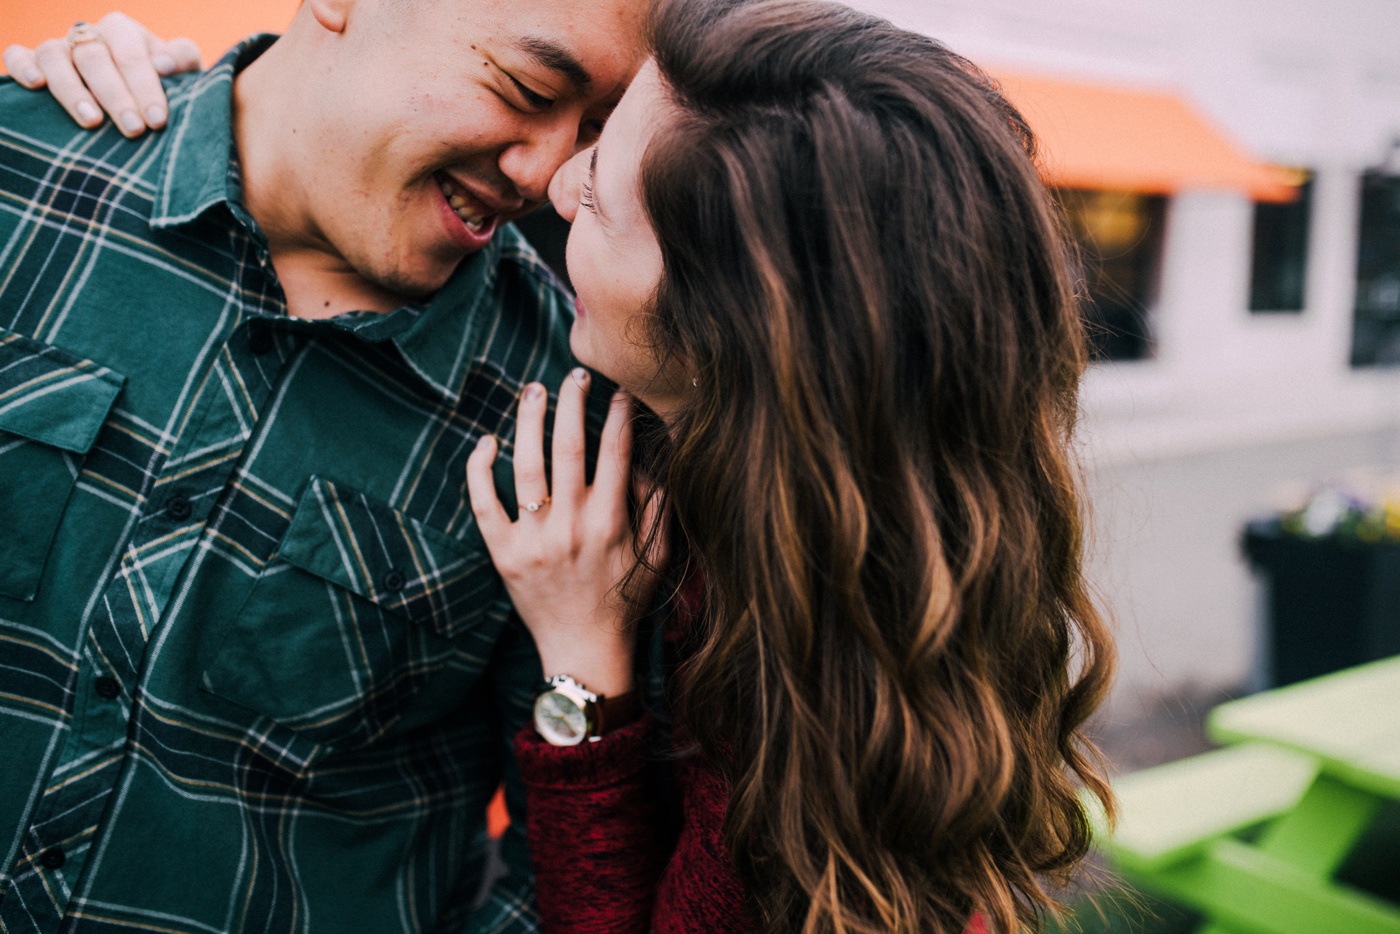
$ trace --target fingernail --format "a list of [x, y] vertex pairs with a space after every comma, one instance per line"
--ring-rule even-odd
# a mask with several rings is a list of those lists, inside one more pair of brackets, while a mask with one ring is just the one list
[[535, 400], [543, 396], [545, 391], [543, 385], [538, 383], [532, 383], [525, 389], [524, 398], [531, 400]]
[[477, 449], [486, 448], [495, 446], [496, 440], [494, 436], [488, 434], [480, 437], [477, 444]]
[[163, 124], [167, 117], [167, 113], [164, 107], [157, 105], [152, 105], [146, 109], [146, 119], [148, 124], [152, 125]]
[[589, 378], [589, 373], [584, 367], [577, 367], [572, 370], [571, 375], [577, 382], [581, 383], [586, 382]]
[[27, 86], [31, 87], [40, 83], [43, 79], [41, 73], [35, 70], [30, 70], [23, 73], [20, 77], [21, 82]]
[[101, 119], [101, 116], [95, 105], [87, 101], [80, 101], [75, 108], [81, 122], [85, 124], [90, 124]]
[[135, 111], [129, 110], [121, 113], [117, 119], [120, 128], [127, 134], [135, 134], [140, 132], [145, 129], [145, 123]]
[[168, 76], [174, 74], [178, 65], [172, 56], [165, 54], [157, 54], [151, 58], [152, 64], [158, 73], [163, 76]]

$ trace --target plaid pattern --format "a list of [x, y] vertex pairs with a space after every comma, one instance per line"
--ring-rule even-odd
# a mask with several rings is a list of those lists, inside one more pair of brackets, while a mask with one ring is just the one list
[[[504, 775], [513, 809], [524, 799], [508, 750], [540, 677], [538, 661], [474, 527], [465, 487], [465, 459], [484, 431], [510, 440], [517, 389], [529, 378], [557, 385], [567, 370], [568, 300], [511, 227], [464, 264], [430, 304], [315, 321], [289, 319], [261, 234], [243, 210], [230, 132], [232, 78], [271, 38], [240, 45], [209, 72], [173, 83], [170, 128], [139, 141], [77, 130], [51, 100], [0, 81], [0, 933], [534, 931], [529, 861], [518, 819], [501, 846], [508, 873], [481, 901], [486, 805]], [[497, 473], [504, 497], [511, 495], [509, 446]]]

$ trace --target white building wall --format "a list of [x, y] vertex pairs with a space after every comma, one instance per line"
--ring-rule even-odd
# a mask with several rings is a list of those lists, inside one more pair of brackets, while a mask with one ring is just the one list
[[1317, 483], [1334, 479], [1372, 487], [1400, 469], [1400, 373], [1349, 369], [1361, 171], [1380, 162], [1400, 130], [1400, 4], [1388, 0], [858, 0], [856, 4], [935, 37], [995, 73], [997, 69], [1174, 90], [1243, 147], [1262, 158], [1315, 169], [1306, 306], [1302, 314], [1261, 315], [1248, 313], [1252, 209], [1245, 196], [1221, 192], [1190, 192], [1173, 198], [1169, 207], [1158, 302], [1153, 311], [1158, 353], [1153, 361], [1095, 366], [1085, 383], [1082, 452], [1092, 480], [1096, 534], [1093, 571], [1119, 627], [1123, 664], [1115, 705], [1126, 714], [1150, 697], [1193, 684], [1219, 687], [1246, 683], [1255, 657], [1254, 584], [1237, 551], [1243, 521], [1296, 500]]

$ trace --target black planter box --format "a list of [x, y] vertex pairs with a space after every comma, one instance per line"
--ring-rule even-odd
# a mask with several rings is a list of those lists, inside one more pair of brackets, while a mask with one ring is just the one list
[[1344, 537], [1303, 538], [1282, 533], [1275, 519], [1248, 523], [1242, 541], [1243, 552], [1254, 569], [1266, 579], [1268, 594], [1265, 676], [1271, 686], [1279, 686], [1400, 653], [1400, 543], [1386, 542], [1372, 544]]

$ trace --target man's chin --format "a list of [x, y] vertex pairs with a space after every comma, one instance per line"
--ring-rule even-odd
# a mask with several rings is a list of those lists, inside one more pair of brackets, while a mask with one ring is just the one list
[[456, 263], [436, 265], [430, 270], [396, 270], [370, 278], [371, 282], [379, 288], [403, 298], [407, 301], [418, 302], [431, 298], [445, 285], [460, 264], [477, 251], [473, 251], [460, 258]]

